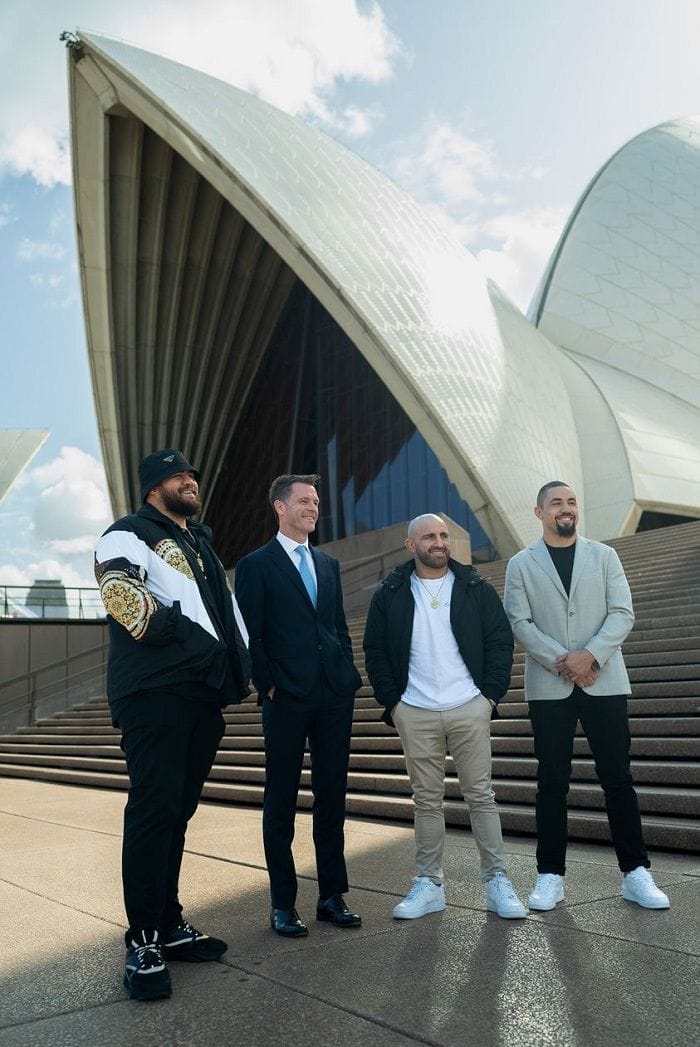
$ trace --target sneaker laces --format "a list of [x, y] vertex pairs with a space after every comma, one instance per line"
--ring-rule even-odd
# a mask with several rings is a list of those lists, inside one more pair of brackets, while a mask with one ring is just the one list
[[624, 875], [624, 879], [629, 879], [629, 881], [645, 888], [656, 888], [656, 885], [651, 874], [646, 867], [641, 866]]
[[141, 936], [144, 941], [140, 944], [133, 938], [131, 944], [137, 960], [140, 970], [150, 970], [156, 968], [162, 968], [164, 965], [160, 942], [158, 940], [158, 931], [153, 931], [153, 940], [149, 940], [145, 931], [141, 931]]
[[548, 891], [554, 887], [558, 878], [558, 874], [552, 874], [546, 873], [537, 875], [536, 881], [533, 893], [541, 891]]
[[504, 897], [507, 901], [519, 903], [519, 899], [511, 882], [503, 872], [496, 872], [493, 878], [493, 883], [496, 891]]
[[421, 878], [415, 878], [413, 884], [405, 898], [404, 901], [414, 901], [423, 893], [428, 891], [432, 888], [438, 888], [429, 878], [419, 877]]

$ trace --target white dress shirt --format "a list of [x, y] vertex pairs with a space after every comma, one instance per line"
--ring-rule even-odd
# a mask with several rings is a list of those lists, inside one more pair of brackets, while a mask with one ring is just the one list
[[300, 559], [302, 554], [296, 551], [299, 545], [304, 545], [308, 552], [307, 562], [318, 588], [318, 582], [313, 557], [310, 552], [308, 539], [303, 542], [299, 542], [285, 535], [278, 531], [277, 538], [297, 570], [300, 571]]

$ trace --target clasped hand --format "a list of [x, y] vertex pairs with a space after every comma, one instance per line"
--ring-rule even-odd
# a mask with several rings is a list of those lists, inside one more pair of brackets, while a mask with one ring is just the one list
[[593, 655], [587, 649], [570, 652], [557, 658], [555, 664], [560, 676], [572, 682], [580, 687], [590, 686], [597, 678], [599, 674], [599, 667]]

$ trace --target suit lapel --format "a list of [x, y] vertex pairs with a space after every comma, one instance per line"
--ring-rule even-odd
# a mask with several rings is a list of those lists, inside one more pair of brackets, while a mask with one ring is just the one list
[[562, 583], [553, 561], [542, 538], [540, 538], [530, 549], [531, 555], [541, 569], [565, 599], [568, 600], [568, 596]]
[[[283, 576], [287, 578], [296, 588], [312, 608], [313, 606], [299, 571], [294, 565], [286, 551], [275, 536], [268, 544], [271, 557], [276, 568], [280, 570]], [[313, 563], [317, 564], [315, 558]]]
[[577, 537], [574, 558], [570, 588], [570, 597], [572, 597], [583, 572], [586, 563], [591, 553], [593, 546], [586, 538]]

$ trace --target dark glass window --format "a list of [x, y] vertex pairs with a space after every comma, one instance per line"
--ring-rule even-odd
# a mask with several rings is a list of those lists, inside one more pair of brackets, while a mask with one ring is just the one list
[[445, 512], [470, 533], [474, 560], [495, 559], [496, 550], [421, 434], [354, 345], [302, 284], [296, 285], [256, 375], [231, 441], [227, 458], [215, 486], [207, 518], [215, 523], [215, 540], [227, 567], [233, 566], [240, 557], [268, 540], [276, 532], [276, 519], [266, 497], [271, 479], [282, 473], [318, 473], [322, 478], [320, 486], [321, 510], [315, 540], [321, 543], [401, 522], [427, 511]]

